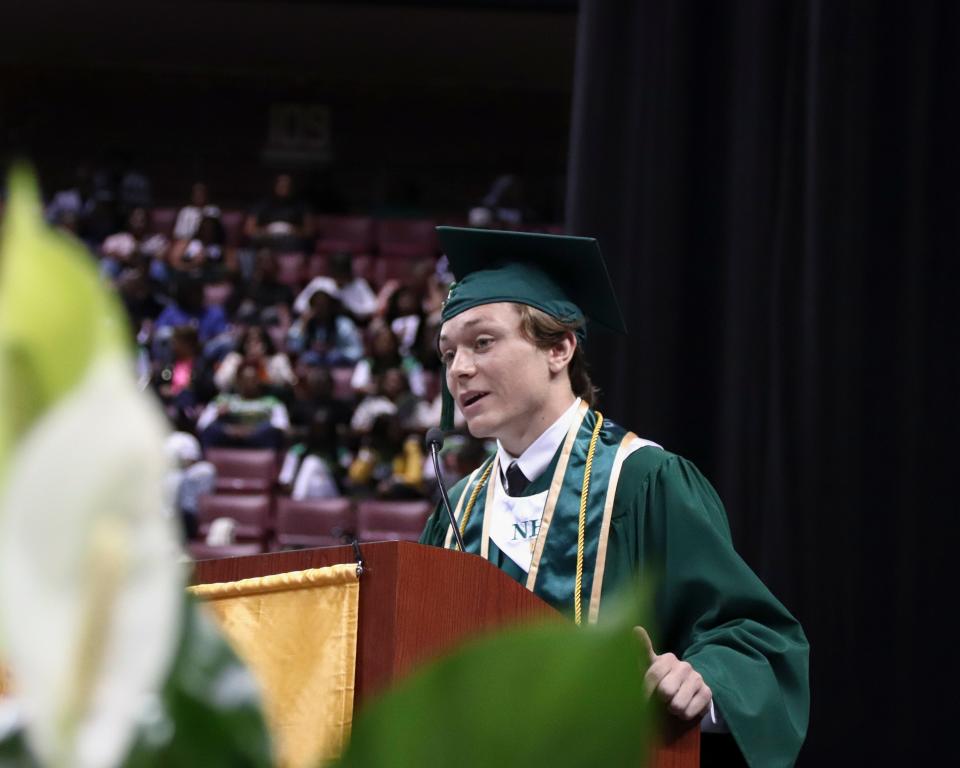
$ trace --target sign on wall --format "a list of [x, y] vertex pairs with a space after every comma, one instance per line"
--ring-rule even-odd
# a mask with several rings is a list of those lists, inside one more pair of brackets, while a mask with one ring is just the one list
[[263, 153], [263, 159], [266, 164], [293, 167], [314, 167], [327, 164], [332, 160], [331, 118], [329, 106], [316, 104], [281, 103], [270, 106], [268, 137]]

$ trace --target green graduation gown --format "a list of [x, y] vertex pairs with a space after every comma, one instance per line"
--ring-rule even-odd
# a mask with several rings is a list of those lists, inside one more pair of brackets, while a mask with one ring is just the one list
[[[655, 579], [655, 625], [650, 633], [657, 653], [672, 652], [689, 663], [706, 679], [718, 707], [749, 766], [792, 766], [806, 734], [809, 707], [808, 645], [800, 624], [772, 594], [734, 550], [724, 508], [714, 489], [691, 462], [655, 446], [644, 446], [621, 458], [619, 480], [609, 485], [612, 458], [627, 433], [608, 421], [599, 431], [589, 495], [591, 499], [582, 590], [584, 618], [597, 616], [600, 599], [643, 573]], [[565, 479], [549, 524], [546, 506], [537, 544], [543, 550], [533, 591], [563, 612], [571, 614], [580, 489], [595, 412], [588, 410], [571, 454], [564, 460], [563, 444], [544, 473], [530, 483], [523, 496], [547, 492], [560, 465]], [[464, 533], [466, 552], [483, 555], [513, 578], [531, 588], [531, 577], [502, 553], [483, 531], [487, 482], [479, 490]], [[427, 523], [420, 542], [441, 547], [450, 540], [447, 513], [439, 506]], [[449, 494], [459, 519], [485, 468], [495, 460], [491, 456], [476, 472], [453, 487]], [[615, 486], [614, 500], [603, 525], [606, 489]], [[596, 576], [600, 584], [595, 590], [590, 580]], [[605, 560], [601, 570], [595, 568], [599, 559]]]

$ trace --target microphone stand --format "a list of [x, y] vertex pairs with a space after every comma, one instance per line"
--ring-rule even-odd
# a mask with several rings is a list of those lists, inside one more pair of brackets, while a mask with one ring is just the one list
[[444, 439], [442, 431], [437, 428], [431, 428], [427, 433], [425, 440], [431, 455], [437, 480], [441, 494], [442, 502], [447, 512], [455, 539], [458, 547], [461, 552], [465, 551], [463, 540], [453, 512], [441, 472], [439, 458], [439, 451], [442, 447]]

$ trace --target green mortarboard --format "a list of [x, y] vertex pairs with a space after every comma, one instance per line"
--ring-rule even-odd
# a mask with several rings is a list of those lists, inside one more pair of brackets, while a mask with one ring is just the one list
[[[437, 228], [441, 249], [447, 256], [456, 281], [450, 290], [441, 316], [444, 322], [473, 307], [496, 302], [512, 302], [530, 305], [564, 321], [592, 320], [614, 331], [625, 333], [626, 329], [613, 286], [597, 242], [595, 238], [441, 226]], [[453, 403], [445, 384], [444, 376], [441, 429], [452, 429]], [[583, 342], [585, 332], [582, 328], [578, 335]]]

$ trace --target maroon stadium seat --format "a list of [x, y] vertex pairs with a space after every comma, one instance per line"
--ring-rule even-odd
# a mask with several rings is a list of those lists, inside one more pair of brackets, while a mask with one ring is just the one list
[[377, 259], [368, 254], [360, 254], [353, 257], [353, 273], [355, 277], [360, 277], [371, 283], [376, 283], [375, 267]]
[[273, 489], [278, 472], [276, 451], [266, 449], [220, 448], [212, 448], [206, 451], [206, 459], [215, 465], [217, 472], [217, 482], [216, 489], [218, 493], [230, 492], [237, 493], [268, 493]]
[[236, 521], [235, 536], [238, 541], [263, 541], [270, 527], [270, 496], [266, 494], [212, 494], [200, 497], [198, 507], [198, 533], [201, 539], [206, 537], [212, 521], [218, 518], [230, 518]]
[[277, 281], [294, 289], [299, 289], [304, 283], [306, 268], [306, 256], [302, 253], [297, 252], [295, 253], [280, 253], [277, 257]]
[[412, 267], [416, 263], [416, 259], [406, 257], [396, 256], [391, 258], [379, 258], [374, 261], [374, 267], [373, 272], [374, 278], [374, 282], [379, 285], [383, 285], [387, 280], [397, 280], [405, 283], [410, 280]]
[[235, 210], [224, 210], [221, 215], [221, 219], [227, 244], [235, 246], [240, 243], [242, 236], [243, 223], [246, 216], [245, 211]]
[[355, 516], [351, 500], [344, 498], [295, 500], [285, 497], [277, 500], [276, 539], [278, 547], [312, 547], [341, 545], [344, 541], [344, 536], [350, 537], [355, 530]]
[[432, 504], [427, 501], [384, 501], [364, 500], [357, 503], [356, 517], [358, 538], [363, 541], [402, 540], [417, 541], [432, 510]]
[[263, 546], [257, 542], [238, 543], [218, 546], [214, 545], [209, 545], [203, 542], [188, 542], [187, 551], [193, 560], [203, 560], [259, 554], [263, 552]]
[[308, 260], [306, 272], [306, 276], [308, 280], [318, 276], [327, 276], [329, 273], [329, 258], [327, 254], [314, 253]]
[[172, 237], [174, 226], [178, 211], [174, 208], [154, 208], [150, 215], [151, 224], [156, 232], [163, 235], [168, 238]]
[[377, 234], [377, 243], [380, 256], [385, 259], [406, 259], [411, 261], [422, 258], [434, 258], [439, 248], [435, 230], [436, 222], [431, 219], [383, 219], [378, 223]]
[[372, 218], [364, 216], [316, 216], [315, 221], [318, 236], [315, 252], [328, 255], [339, 252], [347, 252], [356, 256], [361, 254], [368, 255], [372, 252], [374, 245], [374, 223]]

